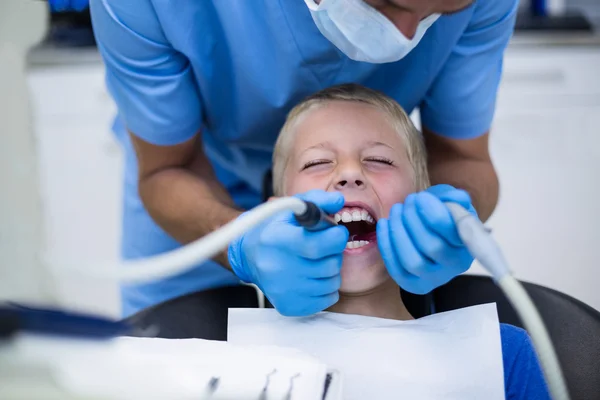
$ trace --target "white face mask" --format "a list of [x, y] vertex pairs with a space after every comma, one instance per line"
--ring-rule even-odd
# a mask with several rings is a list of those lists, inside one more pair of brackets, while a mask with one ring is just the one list
[[409, 39], [397, 29], [395, 25], [382, 14], [362, 0], [321, 0], [319, 5], [313, 0], [305, 0], [315, 23], [322, 34], [340, 50], [353, 60], [374, 63], [381, 63], [394, 62], [403, 58], [416, 47], [429, 27], [439, 18], [440, 14], [433, 14], [421, 21], [413, 38]]

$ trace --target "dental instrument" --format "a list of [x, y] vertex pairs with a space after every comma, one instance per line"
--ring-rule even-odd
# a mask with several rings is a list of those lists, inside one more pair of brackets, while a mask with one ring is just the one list
[[316, 231], [328, 228], [334, 226], [338, 225], [334, 218], [325, 213], [322, 209], [312, 202], [308, 201], [304, 201], [306, 206], [306, 210], [302, 213], [295, 213], [295, 218], [299, 224], [309, 231]]
[[[177, 250], [147, 259], [122, 262], [117, 271], [111, 273], [109, 268], [94, 268], [85, 272], [86, 275], [92, 274], [129, 283], [147, 281], [178, 274], [209, 259], [227, 247], [230, 241], [267, 219], [280, 212], [292, 211], [298, 223], [310, 230], [325, 229], [336, 224], [334, 220], [314, 204], [295, 197], [285, 197], [259, 205], [246, 214], [245, 218], [233, 220], [220, 229]], [[503, 291], [523, 321], [531, 337], [542, 367], [553, 400], [568, 400], [569, 396], [563, 374], [547, 331], [529, 296], [512, 274], [499, 248], [482, 222], [457, 203], [445, 203], [455, 221], [458, 233], [465, 246], [484, 268], [490, 272], [495, 281]]]
[[113, 279], [128, 283], [136, 283], [156, 280], [166, 276], [179, 274], [194, 266], [212, 258], [228, 246], [229, 242], [275, 214], [285, 211], [292, 211], [299, 224], [310, 230], [324, 229], [330, 226], [337, 225], [334, 220], [313, 203], [291, 197], [282, 198], [257, 206], [243, 218], [235, 219], [212, 233], [187, 245], [167, 253], [144, 259], [123, 261], [119, 263], [117, 272], [112, 268], [93, 268], [94, 272], [84, 271], [75, 266], [64, 267], [74, 273], [84, 274], [88, 277], [91, 273], [98, 278]]
[[564, 377], [550, 338], [541, 318], [529, 296], [523, 287], [513, 275], [497, 244], [491, 236], [489, 231], [477, 218], [462, 207], [454, 203], [445, 203], [449, 210], [455, 222], [459, 236], [471, 254], [492, 276], [494, 280], [502, 290], [519, 315], [531, 337], [549, 388], [553, 400], [568, 400], [569, 396]]

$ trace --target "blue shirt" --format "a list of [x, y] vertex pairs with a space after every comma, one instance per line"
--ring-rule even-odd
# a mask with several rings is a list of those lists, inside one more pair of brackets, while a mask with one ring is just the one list
[[550, 395], [540, 365], [528, 334], [524, 330], [511, 325], [504, 324], [500, 324], [500, 330], [504, 371], [505, 391], [505, 398], [508, 400], [551, 400]]
[[[319, 32], [303, 0], [109, 0], [91, 0], [91, 9], [98, 46], [106, 65], [107, 86], [120, 111], [113, 128], [125, 148], [124, 207], [122, 239], [122, 256], [127, 259], [151, 256], [177, 248], [179, 244], [152, 221], [138, 196], [136, 159], [124, 127], [145, 140], [156, 145], [172, 145], [183, 142], [202, 132], [204, 149], [220, 180], [240, 207], [250, 208], [260, 203], [263, 174], [270, 168], [273, 146], [288, 111], [306, 96], [331, 85], [354, 82], [382, 91], [395, 99], [409, 112], [419, 106], [423, 125], [442, 136], [460, 139], [476, 138], [488, 131], [494, 114], [496, 95], [502, 68], [502, 55], [512, 33], [518, 0], [479, 0], [463, 11], [439, 18], [412, 52], [399, 62], [385, 64], [369, 64], [350, 60]], [[123, 314], [128, 315], [150, 305], [190, 292], [239, 282], [234, 275], [211, 261], [183, 275], [151, 284], [123, 287]]]

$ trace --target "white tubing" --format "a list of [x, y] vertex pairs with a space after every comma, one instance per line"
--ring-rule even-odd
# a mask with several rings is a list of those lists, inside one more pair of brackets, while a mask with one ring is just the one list
[[507, 263], [502, 254], [498, 245], [486, 229], [481, 221], [458, 204], [452, 203], [445, 203], [455, 221], [458, 233], [465, 246], [471, 254], [485, 269], [489, 271], [519, 315], [531, 337], [553, 400], [568, 400], [569, 396], [563, 374], [549, 336], [541, 318], [527, 293], [519, 282], [512, 275]]
[[499, 286], [504, 292], [519, 315], [531, 337], [541, 365], [553, 400], [568, 400], [569, 396], [564, 377], [551, 341], [543, 322], [529, 296], [520, 283], [512, 275], [506, 275], [497, 282]]
[[76, 273], [97, 278], [117, 280], [124, 283], [137, 283], [156, 280], [180, 274], [210, 259], [226, 248], [229, 244], [233, 240], [279, 212], [290, 211], [301, 215], [306, 209], [306, 204], [301, 200], [294, 197], [284, 197], [257, 206], [252, 211], [245, 214], [243, 218], [238, 218], [230, 222], [219, 229], [187, 245], [173, 251], [148, 258], [120, 262], [115, 270], [112, 264], [109, 269], [98, 266], [89, 267], [84, 270], [74, 266], [60, 269], [62, 270], [68, 269], [70, 273]]
[[262, 309], [265, 308], [265, 296], [264, 294], [257, 285], [253, 284], [241, 283], [244, 285], [252, 287], [256, 290], [257, 293], [258, 307]]
[[[292, 197], [285, 197], [260, 205], [244, 216], [225, 225], [218, 230], [196, 241], [171, 252], [145, 259], [121, 262], [116, 272], [103, 268], [83, 271], [79, 268], [68, 268], [73, 272], [104, 278], [114, 279], [128, 283], [149, 281], [180, 274], [213, 257], [228, 246], [231, 241], [277, 213], [284, 211], [291, 211], [301, 215], [307, 208], [302, 200]], [[480, 258], [481, 264], [492, 272], [494, 278], [520, 316], [531, 337], [547, 381], [553, 400], [569, 400], [566, 384], [550, 339], [542, 321], [530, 298], [518, 281], [511, 275], [505, 261], [496, 245], [479, 220], [468, 213], [462, 207], [452, 204], [448, 204], [451, 212], [457, 223], [459, 235], [468, 249], [473, 248]]]

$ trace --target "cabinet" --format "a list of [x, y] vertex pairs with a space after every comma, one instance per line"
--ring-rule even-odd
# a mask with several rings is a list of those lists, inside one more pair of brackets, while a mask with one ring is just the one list
[[[600, 309], [600, 295], [596, 286], [600, 279], [596, 249], [600, 240], [600, 210], [597, 205], [600, 188], [600, 47], [579, 47], [510, 48], [506, 56], [504, 73], [490, 145], [492, 155], [501, 180], [501, 195], [498, 207], [489, 222], [508, 259], [519, 278], [558, 289]], [[475, 273], [482, 270], [475, 266]]]
[[[121, 207], [121, 181], [122, 155], [110, 129], [115, 113], [115, 107], [105, 88], [103, 65], [99, 62], [74, 65], [33, 66], [28, 75], [40, 160], [43, 206], [45, 222], [46, 261], [56, 267], [67, 264], [83, 268], [110, 268], [118, 258], [118, 250]], [[57, 304], [73, 309], [91, 311], [114, 316], [120, 312], [116, 282], [100, 281], [84, 276], [68, 276], [56, 270], [52, 273], [55, 277]]]

